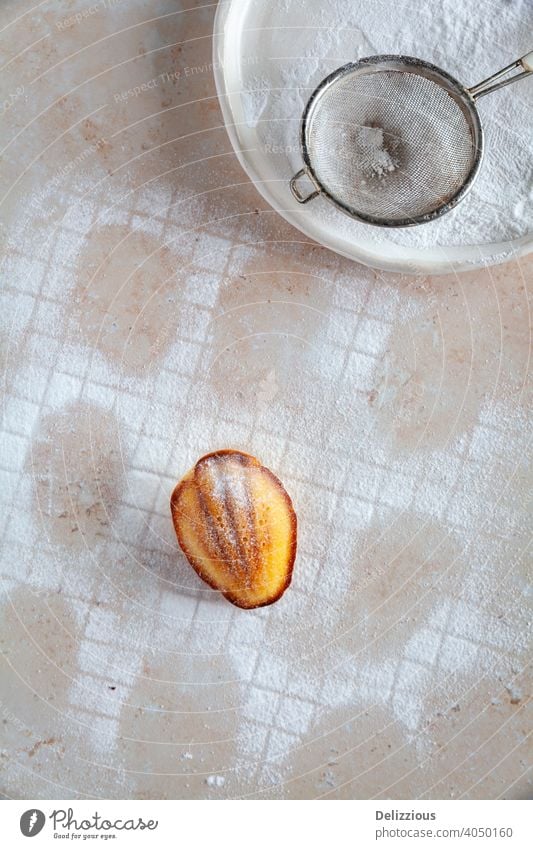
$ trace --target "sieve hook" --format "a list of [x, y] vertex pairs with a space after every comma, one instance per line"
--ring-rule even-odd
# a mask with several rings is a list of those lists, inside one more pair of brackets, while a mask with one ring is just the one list
[[[474, 100], [480, 97], [491, 93], [518, 80], [533, 74], [533, 50], [476, 85], [467, 89], [468, 92]], [[516, 69], [521, 69], [516, 73], [510, 73]]]
[[[320, 192], [320, 190], [308, 172], [307, 169], [303, 168], [293, 176], [290, 182], [290, 188], [293, 195], [299, 204], [304, 204], [318, 196]], [[315, 189], [305, 196], [301, 192], [298, 188], [297, 182], [304, 174], [311, 181]]]

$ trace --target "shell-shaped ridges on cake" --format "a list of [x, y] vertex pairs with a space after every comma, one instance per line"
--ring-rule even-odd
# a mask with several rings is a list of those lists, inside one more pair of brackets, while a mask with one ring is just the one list
[[171, 497], [171, 511], [179, 543], [192, 566], [207, 583], [219, 590], [237, 606], [249, 608], [266, 605], [276, 601], [290, 584], [296, 551], [296, 516], [290, 498], [279, 480], [255, 458], [245, 453], [227, 449], [203, 456], [176, 487]]

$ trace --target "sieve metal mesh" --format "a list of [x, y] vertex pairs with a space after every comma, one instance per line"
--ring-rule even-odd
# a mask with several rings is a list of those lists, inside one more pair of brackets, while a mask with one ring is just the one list
[[476, 162], [477, 146], [476, 113], [460, 92], [411, 68], [394, 69], [371, 66], [335, 79], [318, 92], [304, 120], [304, 139], [309, 164], [317, 180], [333, 200], [350, 209], [356, 214], [389, 223], [431, 215], [446, 205], [467, 182]]

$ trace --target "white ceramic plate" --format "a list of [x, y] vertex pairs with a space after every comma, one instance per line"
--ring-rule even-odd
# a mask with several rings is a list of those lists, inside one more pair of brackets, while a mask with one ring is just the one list
[[[523, 256], [533, 250], [533, 232], [512, 240], [480, 244], [413, 247], [401, 244], [385, 230], [354, 222], [320, 198], [302, 207], [290, 194], [288, 179], [300, 168], [301, 159], [298, 147], [298, 126], [302, 105], [317, 83], [331, 70], [358, 56], [378, 52], [406, 52], [400, 38], [397, 45], [381, 44], [378, 33], [372, 44], [360, 29], [350, 25], [343, 33], [342, 46], [328, 38], [332, 31], [331, 14], [316, 0], [230, 0], [219, 5], [215, 22], [214, 47], [214, 71], [220, 102], [229, 136], [241, 164], [264, 198], [288, 221], [309, 237], [343, 255], [376, 268], [404, 272], [454, 272], [500, 263], [512, 257]], [[267, 122], [287, 119], [283, 117], [276, 118], [276, 107], [261, 115], [261, 92], [277, 90], [292, 99], [294, 145], [276, 147], [265, 142]], [[490, 68], [499, 67], [496, 60], [513, 49], [501, 41], [496, 47]], [[449, 70], [461, 70], [461, 61], [449, 56], [446, 64]], [[287, 86], [287, 68], [294, 81], [294, 86]], [[278, 115], [287, 116], [286, 100]], [[423, 56], [438, 61], [441, 57], [437, 49], [435, 57]], [[325, 51], [321, 61], [317, 45]], [[279, 68], [284, 68], [284, 79], [280, 79]]]

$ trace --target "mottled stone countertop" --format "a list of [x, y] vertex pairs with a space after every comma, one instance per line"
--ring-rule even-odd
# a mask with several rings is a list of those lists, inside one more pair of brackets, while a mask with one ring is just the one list
[[[527, 576], [530, 317], [527, 296], [533, 269], [531, 258], [458, 276], [420, 277], [380, 273], [343, 259], [304, 238], [265, 204], [236, 161], [223, 124], [212, 77], [211, 38], [215, 5], [148, 0], [42, 3], [4, 0], [0, 9], [2, 310], [3, 437], [0, 449], [2, 623], [1, 790], [6, 797], [259, 798], [520, 798], [531, 795], [527, 666], [530, 629]], [[177, 547], [167, 502], [174, 484], [202, 453], [227, 445], [254, 453], [279, 476], [292, 496], [299, 518], [299, 549], [292, 586], [278, 604], [255, 611], [239, 611], [199, 581]]]

